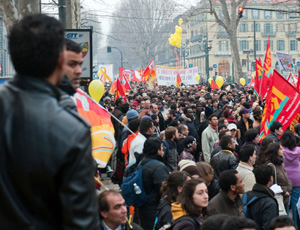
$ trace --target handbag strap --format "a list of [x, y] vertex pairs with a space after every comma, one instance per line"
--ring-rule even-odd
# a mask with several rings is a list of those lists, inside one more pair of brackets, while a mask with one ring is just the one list
[[277, 174], [275, 165], [272, 163], [268, 163], [268, 165], [274, 168], [275, 176], [275, 182], [277, 185]]

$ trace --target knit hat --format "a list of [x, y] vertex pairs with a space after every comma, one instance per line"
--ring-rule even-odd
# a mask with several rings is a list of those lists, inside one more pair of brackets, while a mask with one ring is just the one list
[[192, 136], [188, 136], [183, 140], [183, 144], [185, 148], [189, 148], [193, 146], [196, 142], [196, 139]]
[[190, 160], [181, 160], [178, 165], [180, 169], [180, 171], [184, 171], [190, 174], [190, 176], [196, 175], [200, 176], [200, 173], [197, 167], [195, 162]]
[[132, 109], [130, 110], [126, 113], [126, 118], [127, 116], [128, 121], [132, 120], [136, 118], [138, 118], [139, 115], [137, 111]]
[[250, 112], [250, 109], [249, 109], [244, 108], [240, 110], [239, 115], [242, 116], [242, 115]]
[[106, 100], [110, 100], [111, 102], [111, 98], [108, 96], [106, 97], [105, 97], [103, 101], [105, 102]]

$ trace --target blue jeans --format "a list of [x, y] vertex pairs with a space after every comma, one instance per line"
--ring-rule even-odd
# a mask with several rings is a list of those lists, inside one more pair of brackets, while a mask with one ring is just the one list
[[297, 207], [296, 206], [300, 196], [300, 186], [296, 186], [298, 187], [293, 187], [292, 189], [291, 198], [292, 214], [292, 218], [295, 224], [296, 229], [298, 230], [298, 219], [299, 219], [297, 211]]

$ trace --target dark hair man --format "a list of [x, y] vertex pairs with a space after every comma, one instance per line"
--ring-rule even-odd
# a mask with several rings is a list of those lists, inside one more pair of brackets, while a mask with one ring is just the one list
[[239, 113], [240, 117], [241, 115], [241, 120], [236, 123], [237, 127], [240, 131], [241, 133], [241, 137], [242, 145], [245, 141], [244, 136], [247, 130], [252, 129], [253, 127], [253, 122], [250, 118], [250, 110], [246, 109], [247, 108], [242, 108]]
[[[138, 230], [142, 229], [142, 228], [133, 222], [132, 223], [128, 223], [127, 218], [127, 208], [125, 204], [125, 201], [121, 193], [117, 191], [113, 190], [108, 190], [101, 193], [98, 198], [99, 209], [100, 219], [101, 224], [99, 230], [114, 229], [128, 229]], [[130, 226], [131, 224], [132, 228]]]
[[72, 96], [76, 93], [76, 89], [80, 86], [80, 80], [82, 72], [82, 67], [81, 67], [83, 62], [82, 57], [82, 50], [80, 46], [80, 45], [73, 41], [68, 39], [65, 39], [64, 43], [66, 47], [66, 61], [64, 66], [65, 74], [64, 78], [59, 87], [62, 91], [61, 92], [62, 94], [59, 103], [63, 108], [68, 108], [77, 111], [76, 105], [70, 96]]
[[276, 142], [280, 142], [280, 141], [279, 137], [282, 136], [283, 132], [282, 128], [282, 124], [280, 122], [276, 121], [274, 121], [270, 127], [270, 129], [271, 133], [265, 137], [269, 137], [271, 138]]
[[220, 214], [226, 214], [232, 216], [244, 216], [244, 210], [242, 201], [239, 195], [244, 193], [244, 184], [241, 177], [236, 170], [233, 169], [222, 172], [219, 178], [219, 186], [221, 190], [218, 195], [217, 195], [210, 201], [208, 205], [208, 209], [209, 215]]
[[257, 225], [256, 224], [254, 221], [245, 217], [234, 216], [230, 216], [232, 217], [227, 218], [224, 222], [220, 230], [256, 230]]
[[236, 169], [238, 165], [238, 162], [236, 158], [233, 154], [233, 152], [235, 148], [235, 142], [233, 137], [231, 136], [225, 135], [221, 138], [220, 142], [221, 150], [219, 153], [215, 154], [211, 160], [211, 164], [214, 169], [215, 175], [217, 179], [221, 173], [226, 170], [232, 169]]
[[245, 192], [251, 191], [253, 187], [256, 182], [255, 177], [253, 171], [253, 165], [255, 164], [256, 158], [256, 151], [254, 146], [252, 145], [246, 145], [241, 148], [239, 156], [240, 161], [238, 166], [237, 169], [236, 169], [242, 178], [243, 181], [245, 185]]
[[267, 165], [258, 165], [253, 171], [256, 179], [256, 183], [253, 187], [252, 191], [245, 193], [243, 199], [244, 204], [247, 205], [247, 217], [254, 220], [258, 226], [257, 230], [268, 230], [271, 220], [279, 215], [278, 210], [278, 205], [277, 201], [274, 197], [274, 194], [270, 187], [273, 183], [273, 171], [271, 166]]
[[218, 139], [218, 133], [217, 129], [218, 125], [218, 118], [216, 114], [211, 114], [208, 119], [209, 120], [209, 124], [207, 128], [203, 131], [202, 136], [201, 142], [202, 144], [202, 149], [203, 155], [205, 162], [210, 163], [211, 158], [211, 154], [214, 148], [213, 147], [215, 143]]
[[272, 220], [270, 225], [269, 230], [296, 230], [295, 225], [293, 221], [290, 217], [286, 216], [279, 216]]
[[188, 136], [189, 132], [188, 126], [184, 125], [185, 124], [180, 124], [178, 127], [178, 134], [177, 151], [179, 155], [182, 152], [184, 148], [184, 144], [183, 143], [184, 139]]
[[64, 29], [60, 21], [48, 16], [39, 14], [24, 17], [13, 26], [9, 35], [9, 48], [12, 61], [17, 74], [13, 80], [0, 87], [1, 122], [2, 126], [0, 130], [2, 137], [0, 141], [1, 165], [0, 193], [3, 200], [0, 210], [1, 229], [47, 229], [50, 225], [52, 229], [97, 229], [99, 225], [95, 192], [93, 160], [91, 156], [91, 137], [89, 125], [80, 118], [76, 113], [62, 109], [58, 104], [60, 93], [56, 87], [63, 80], [65, 59], [64, 48]]
[[171, 172], [177, 169], [178, 160], [177, 162], [178, 155], [176, 143], [178, 136], [178, 130], [174, 127], [170, 126], [166, 128], [165, 133], [165, 140], [164, 142], [163, 140], [165, 156], [164, 154], [165, 159], [165, 163], [169, 171], [170, 172]]

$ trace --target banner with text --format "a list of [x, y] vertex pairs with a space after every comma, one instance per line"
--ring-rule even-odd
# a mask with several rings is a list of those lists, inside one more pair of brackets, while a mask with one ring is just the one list
[[183, 84], [186, 85], [195, 85], [199, 83], [195, 80], [195, 77], [198, 73], [198, 67], [193, 67], [195, 68], [183, 69], [170, 69], [160, 68], [156, 68], [156, 73], [158, 85], [165, 85], [167, 86], [176, 85], [176, 78], [178, 74], [179, 74]]

